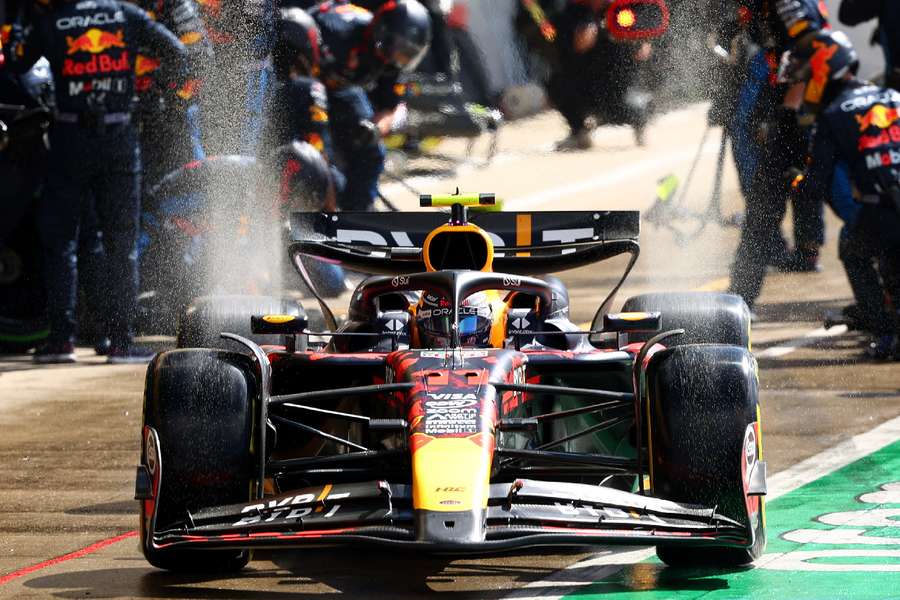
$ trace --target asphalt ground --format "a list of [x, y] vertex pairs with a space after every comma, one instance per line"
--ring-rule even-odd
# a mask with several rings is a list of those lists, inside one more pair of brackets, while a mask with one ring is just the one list
[[[621, 570], [604, 567], [614, 555], [616, 564], [643, 562], [649, 553], [629, 548], [627, 553], [583, 549], [455, 559], [397, 553], [338, 550], [260, 553], [246, 570], [234, 578], [181, 577], [157, 571], [143, 561], [132, 533], [137, 525], [137, 503], [131, 498], [138, 455], [143, 366], [108, 366], [84, 348], [79, 365], [35, 368], [26, 355], [0, 359], [0, 598], [326, 598], [330, 597], [413, 598], [432, 591], [456, 598], [501, 598], [513, 594], [558, 596]], [[851, 295], [835, 253], [839, 224], [830, 214], [821, 274], [770, 274], [757, 308], [760, 320], [753, 328], [753, 348], [760, 361], [765, 452], [770, 474], [790, 476], [804, 459], [807, 473], [829, 472], [821, 453], [856, 445], [852, 438], [900, 416], [900, 364], [871, 364], [859, 360], [861, 339], [854, 333], [820, 330], [823, 311], [848, 303]], [[472, 160], [452, 167], [444, 160], [413, 161], [407, 166], [424, 171], [407, 182], [427, 192], [471, 191], [496, 192], [508, 210], [573, 209], [647, 209], [652, 203], [658, 178], [673, 172], [683, 179], [705, 130], [705, 108], [693, 107], [659, 118], [648, 133], [646, 147], [636, 148], [628, 128], [602, 128], [595, 132], [595, 149], [581, 153], [556, 154], [550, 149], [564, 129], [560, 118], [549, 113], [504, 127], [498, 154], [488, 166]], [[710, 224], [690, 244], [679, 245], [670, 231], [644, 224], [639, 264], [619, 295], [619, 301], [644, 291], [723, 289], [739, 231]], [[587, 322], [624, 265], [617, 260], [561, 274], [570, 290], [573, 319]], [[707, 140], [692, 188], [685, 196], [686, 205], [702, 211], [709, 197], [720, 132], [714, 130]], [[726, 215], [742, 208], [733, 168], [729, 162], [722, 190]], [[415, 197], [398, 184], [386, 184], [384, 192], [403, 209], [415, 207]], [[462, 157], [464, 144], [448, 141], [438, 149], [450, 156]]]

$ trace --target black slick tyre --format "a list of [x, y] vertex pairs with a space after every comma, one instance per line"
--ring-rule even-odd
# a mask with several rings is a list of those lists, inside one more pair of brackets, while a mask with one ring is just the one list
[[[222, 295], [220, 296], [204, 296], [195, 299], [180, 317], [178, 327], [177, 344], [178, 348], [216, 348], [247, 352], [246, 348], [234, 341], [222, 339], [219, 335], [224, 332], [234, 333], [260, 344], [285, 345], [284, 336], [266, 335], [256, 335], [251, 332], [251, 319], [252, 315], [282, 314], [298, 316], [306, 316], [303, 308], [296, 300], [265, 296]], [[296, 338], [297, 350], [306, 350], [307, 337], [302, 335]]]
[[647, 375], [649, 398], [649, 442], [652, 490], [655, 496], [669, 500], [715, 508], [717, 512], [744, 525], [749, 542], [744, 548], [726, 544], [711, 546], [660, 545], [656, 549], [661, 561], [673, 566], [709, 566], [732, 567], [748, 564], [763, 554], [766, 539], [763, 498], [750, 494], [751, 476], [762, 457], [756, 362], [748, 350], [734, 345], [702, 344], [675, 347], [656, 353], [648, 366]]
[[190, 349], [165, 352], [157, 355], [148, 367], [144, 401], [143, 422], [142, 465], [149, 474], [156, 492], [152, 499], [141, 501], [141, 548], [149, 563], [161, 569], [190, 572], [234, 572], [244, 567], [250, 559], [249, 550], [202, 550], [179, 547], [158, 548], [149, 542], [151, 524], [157, 533], [185, 523], [189, 511], [212, 506], [248, 502], [256, 485], [256, 461], [251, 442], [255, 412], [258, 408], [259, 394], [254, 363], [247, 355], [218, 350]]
[[[661, 312], [661, 330], [685, 329], [685, 334], [666, 339], [665, 345], [669, 347], [679, 345], [704, 343], [730, 344], [750, 348], [750, 311], [741, 297], [731, 294], [708, 292], [682, 292], [680, 293], [648, 293], [629, 298], [622, 307], [622, 312]], [[628, 337], [631, 342], [646, 342], [655, 333], [632, 333]]]

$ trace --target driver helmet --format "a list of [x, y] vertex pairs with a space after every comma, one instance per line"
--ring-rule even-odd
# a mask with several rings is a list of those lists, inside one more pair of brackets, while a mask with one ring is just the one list
[[[453, 313], [450, 300], [432, 293], [424, 292], [418, 304], [416, 312], [416, 326], [419, 344], [424, 348], [450, 348], [453, 343], [452, 323]], [[471, 295], [463, 300], [459, 308], [459, 335], [461, 347], [484, 348], [491, 347], [491, 336], [493, 321], [493, 309], [486, 292], [481, 292]]]
[[284, 8], [280, 12], [280, 17], [276, 22], [276, 37], [272, 52], [273, 65], [276, 76], [282, 81], [289, 81], [291, 69], [296, 66], [305, 71], [306, 75], [313, 77], [319, 76], [320, 60], [321, 35], [317, 25], [310, 15], [301, 8]]
[[366, 31], [366, 36], [372, 55], [384, 66], [407, 72], [412, 72], [425, 56], [431, 40], [431, 22], [427, 10], [416, 0], [389, 0], [376, 11]]
[[798, 121], [803, 127], [812, 125], [820, 111], [836, 97], [842, 87], [839, 83], [848, 73], [856, 75], [859, 65], [859, 58], [849, 38], [842, 31], [819, 31], [801, 40], [794, 48], [783, 55], [778, 74], [779, 83], [787, 84], [804, 83], [803, 100], [798, 113]]

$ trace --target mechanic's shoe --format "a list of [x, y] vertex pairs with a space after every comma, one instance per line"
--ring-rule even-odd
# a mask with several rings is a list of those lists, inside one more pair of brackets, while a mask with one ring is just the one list
[[94, 346], [94, 351], [97, 356], [108, 356], [110, 352], [111, 346], [111, 341], [109, 337], [103, 337], [96, 342]]
[[155, 356], [156, 352], [146, 347], [133, 345], [125, 347], [121, 347], [111, 346], [107, 360], [108, 364], [132, 364], [147, 363]]
[[582, 130], [577, 132], [573, 132], [566, 138], [556, 143], [555, 147], [556, 151], [577, 151], [590, 149], [593, 145], [593, 141], [589, 131], [585, 130]]
[[40, 364], [58, 364], [75, 363], [77, 360], [74, 344], [70, 343], [48, 343], [37, 348], [33, 356], [33, 362]]
[[891, 334], [877, 336], [869, 345], [865, 352], [866, 356], [871, 359], [881, 361], [896, 360], [900, 360], [900, 342], [897, 335]]
[[783, 272], [820, 272], [821, 268], [819, 261], [819, 245], [812, 243], [803, 243], [792, 251], [788, 253], [788, 259], [781, 265], [775, 265]]
[[822, 268], [819, 262], [819, 257], [818, 252], [813, 253], [800, 251], [795, 251], [789, 254], [786, 258], [778, 260], [775, 264], [776, 268], [782, 272], [808, 273], [817, 272], [821, 272]]

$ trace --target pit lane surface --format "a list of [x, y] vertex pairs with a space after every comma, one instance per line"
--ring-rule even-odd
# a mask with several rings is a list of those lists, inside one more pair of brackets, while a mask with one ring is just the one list
[[[0, 361], [0, 597], [143, 598], [418, 597], [429, 590], [457, 597], [496, 598], [517, 595], [605, 594], [652, 588], [663, 598], [680, 592], [729, 593], [729, 597], [784, 595], [768, 578], [743, 588], [721, 576], [712, 580], [668, 574], [642, 550], [548, 552], [455, 559], [383, 552], [321, 551], [275, 554], [262, 552], [240, 576], [231, 578], [179, 577], [151, 569], [140, 556], [135, 539], [127, 536], [137, 524], [132, 468], [137, 464], [143, 367], [101, 365], [86, 352], [79, 366], [32, 368], [26, 356]], [[798, 275], [770, 274], [757, 311], [762, 319], [753, 329], [753, 348], [760, 358], [766, 457], [771, 474], [792, 475], [794, 465], [815, 456], [804, 482], [831, 471], [822, 454], [850, 439], [900, 416], [900, 369], [896, 363], [877, 365], [856, 362], [859, 338], [853, 334], [828, 335], [818, 330], [823, 309], [847, 304], [851, 295], [836, 257], [837, 222], [830, 218], [823, 273]], [[630, 130], [606, 127], [595, 133], [596, 149], [580, 154], [553, 154], [549, 147], [564, 129], [556, 115], [545, 115], [504, 127], [499, 154], [487, 168], [466, 163], [451, 178], [413, 177], [409, 182], [427, 192], [492, 191], [505, 200], [506, 209], [647, 209], [653, 200], [657, 179], [669, 173], [685, 175], [705, 128], [705, 109], [697, 107], [662, 116], [649, 132], [647, 147], [635, 148]], [[641, 259], [618, 299], [649, 290], [724, 289], [738, 230], [709, 225], [695, 241], [680, 247], [669, 232], [643, 224]], [[570, 289], [574, 320], [587, 322], [623, 266], [615, 261], [562, 274]], [[850, 491], [833, 478], [820, 481], [814, 491], [827, 512], [841, 512], [860, 495], [892, 482], [893, 460], [884, 459], [868, 479], [875, 488]], [[719, 133], [709, 136], [688, 201], [701, 210], [709, 197]], [[724, 189], [725, 213], [740, 208], [733, 169], [729, 166]], [[392, 183], [383, 191], [402, 208], [413, 208], [414, 196]], [[789, 494], [772, 503], [773, 532], [781, 532], [782, 503], [800, 502]], [[841, 591], [843, 597], [862, 595], [861, 578], [849, 577]], [[462, 144], [446, 143], [440, 150], [459, 156]], [[773, 538], [773, 553], [785, 553], [785, 545]], [[888, 440], [900, 438], [895, 429], [887, 428]], [[431, 169], [445, 166], [434, 161], [425, 164]], [[858, 463], [844, 468], [859, 474]], [[637, 563], [623, 572], [617, 565]]]

